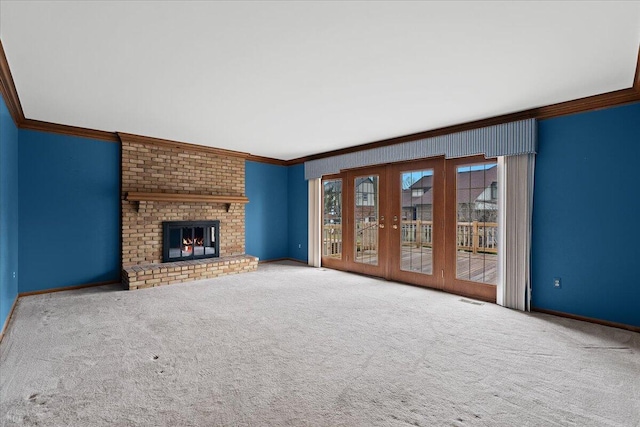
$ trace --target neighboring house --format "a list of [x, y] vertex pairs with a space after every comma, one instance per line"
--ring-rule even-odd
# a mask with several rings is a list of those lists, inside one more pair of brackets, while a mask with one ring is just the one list
[[[355, 215], [359, 221], [370, 222], [376, 221], [377, 215], [377, 205], [376, 196], [377, 192], [376, 183], [371, 177], [361, 177], [356, 179], [355, 188]], [[323, 182], [324, 200], [324, 224], [340, 224], [342, 217], [342, 209], [341, 205], [342, 191], [342, 184], [341, 180], [329, 180]]]
[[[492, 166], [487, 169], [462, 171], [457, 174], [458, 184], [457, 196], [458, 202], [458, 222], [497, 222], [497, 166]], [[431, 221], [433, 204], [433, 176], [429, 175], [421, 178], [402, 191], [402, 220], [414, 220]], [[361, 221], [368, 222], [376, 220], [376, 182], [370, 177], [361, 177], [356, 179], [355, 203], [356, 217]], [[326, 224], [340, 224], [342, 217], [341, 199], [342, 195], [342, 180], [330, 180], [324, 182], [324, 220]]]
[[432, 220], [433, 190], [432, 192], [433, 179], [433, 175], [423, 176], [423, 177], [411, 185], [408, 189], [404, 189], [402, 193], [402, 220], [419, 220], [428, 221]]
[[355, 213], [356, 221], [372, 222], [377, 220], [377, 202], [376, 198], [377, 194], [377, 181], [375, 181], [369, 176], [365, 177], [356, 178], [355, 187]]
[[[484, 222], [497, 222], [497, 167], [493, 166], [487, 169], [462, 171], [457, 173], [458, 187], [457, 191], [458, 213], [458, 221], [465, 222], [479, 221]], [[417, 220], [432, 221], [433, 193], [432, 188], [433, 176], [424, 176], [402, 192], [402, 220]]]
[[356, 207], [375, 206], [375, 197], [376, 191], [375, 184], [374, 180], [370, 177], [361, 177], [356, 179], [355, 188], [355, 199]]

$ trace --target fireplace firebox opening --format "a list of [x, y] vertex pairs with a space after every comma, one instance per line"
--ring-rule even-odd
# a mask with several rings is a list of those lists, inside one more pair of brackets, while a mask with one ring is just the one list
[[220, 220], [214, 220], [212, 221], [167, 221], [163, 222], [163, 262], [170, 262], [195, 259], [219, 257], [219, 238]]

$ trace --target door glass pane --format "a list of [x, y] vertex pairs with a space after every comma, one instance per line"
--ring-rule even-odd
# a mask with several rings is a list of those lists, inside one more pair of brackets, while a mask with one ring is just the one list
[[340, 259], [342, 258], [342, 179], [323, 181], [323, 200], [324, 204], [323, 213], [323, 243], [322, 256]]
[[378, 224], [379, 202], [378, 191], [379, 177], [375, 175], [356, 177], [354, 183], [354, 201], [355, 205], [354, 210], [354, 247], [355, 261], [361, 263], [373, 265], [378, 265]]
[[498, 196], [497, 191], [497, 163], [492, 163], [459, 166], [457, 170], [456, 188], [457, 192], [457, 248], [456, 277], [460, 279], [496, 285], [497, 279], [497, 232], [498, 228], [497, 219]]
[[[400, 255], [401, 259], [401, 270], [427, 274], [433, 273], [433, 190], [433, 169], [405, 172], [401, 173], [401, 194], [402, 212], [400, 221], [401, 237]], [[397, 220], [393, 218], [395, 227]]]

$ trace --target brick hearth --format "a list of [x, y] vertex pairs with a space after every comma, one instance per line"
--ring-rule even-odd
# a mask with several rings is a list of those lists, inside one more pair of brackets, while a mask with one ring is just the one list
[[226, 257], [173, 262], [156, 264], [138, 265], [124, 268], [122, 278], [124, 287], [131, 290], [140, 289], [209, 278], [251, 271], [257, 269], [258, 258], [247, 255], [239, 255]]
[[[126, 201], [127, 192], [137, 192], [198, 195], [243, 196], [245, 185], [245, 159], [239, 156], [230, 156], [182, 146], [176, 147], [147, 143], [121, 135], [122, 145], [122, 266], [123, 284], [128, 290], [207, 278], [228, 274], [256, 270], [257, 258], [245, 255], [245, 209], [242, 203], [229, 204], [204, 202]], [[220, 258], [162, 263], [162, 221], [194, 221], [198, 220], [220, 220]]]

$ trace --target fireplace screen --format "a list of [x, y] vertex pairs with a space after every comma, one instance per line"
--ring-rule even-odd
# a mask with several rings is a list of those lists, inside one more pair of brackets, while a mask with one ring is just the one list
[[167, 262], [214, 257], [219, 257], [219, 220], [213, 221], [183, 221], [163, 222], [163, 262]]

